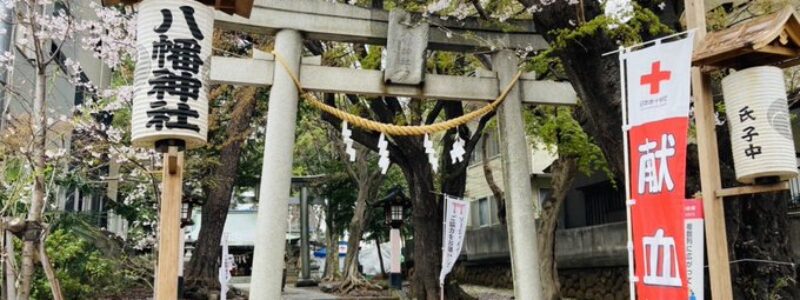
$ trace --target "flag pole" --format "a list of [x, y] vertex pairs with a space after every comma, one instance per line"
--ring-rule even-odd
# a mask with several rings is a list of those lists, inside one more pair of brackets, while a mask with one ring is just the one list
[[[447, 208], [448, 194], [441, 194], [442, 196], [443, 211], [442, 234], [442, 252], [441, 250], [442, 256], [442, 261], [441, 268], [445, 268], [444, 267], [445, 251], [446, 226]], [[440, 281], [440, 300], [444, 300], [444, 277]], [[442, 271], [440, 268], [440, 273]]]
[[636, 295], [635, 292], [635, 283], [637, 280], [634, 269], [634, 248], [632, 238], [632, 228], [631, 207], [635, 204], [635, 200], [630, 199], [630, 176], [629, 147], [628, 134], [630, 127], [628, 120], [627, 101], [626, 72], [625, 58], [626, 50], [624, 47], [619, 47], [620, 75], [622, 123], [623, 146], [625, 175], [625, 179], [626, 217], [628, 263], [629, 281], [629, 300], [635, 300]]

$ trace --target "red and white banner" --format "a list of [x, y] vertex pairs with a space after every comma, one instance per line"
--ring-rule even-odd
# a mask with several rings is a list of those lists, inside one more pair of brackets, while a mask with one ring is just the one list
[[636, 294], [638, 299], [688, 299], [684, 213], [685, 176], [690, 88], [690, 76], [692, 45], [693, 40], [691, 36], [672, 42], [662, 42], [642, 50], [622, 53], [626, 75], [628, 126], [629, 178], [630, 217], [636, 282]]
[[446, 202], [443, 238], [442, 268], [439, 277], [440, 281], [440, 285], [443, 285], [446, 276], [452, 269], [460, 255], [466, 230], [467, 219], [469, 215], [469, 202], [463, 200], [446, 194], [445, 198]]

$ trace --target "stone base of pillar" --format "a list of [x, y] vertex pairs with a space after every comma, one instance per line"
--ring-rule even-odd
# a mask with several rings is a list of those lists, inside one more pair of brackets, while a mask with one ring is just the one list
[[400, 273], [390, 273], [389, 283], [391, 288], [400, 290], [401, 288], [402, 290], [402, 274]]
[[297, 279], [299, 280], [295, 283], [295, 287], [309, 287], [318, 286], [318, 282], [312, 279]]

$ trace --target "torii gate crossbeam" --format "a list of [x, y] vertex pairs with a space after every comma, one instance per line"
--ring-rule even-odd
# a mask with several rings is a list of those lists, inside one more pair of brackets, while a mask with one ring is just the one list
[[[389, 15], [386, 11], [318, 0], [256, 0], [252, 12], [250, 19], [230, 15], [217, 11], [215, 26], [222, 29], [274, 35], [282, 29], [292, 29], [302, 32], [305, 39], [375, 44], [382, 45], [387, 44]], [[493, 46], [498, 49], [508, 48], [513, 49], [542, 50], [548, 48], [548, 43], [536, 32], [533, 22], [506, 21], [511, 30], [482, 26], [482, 22], [474, 19], [459, 21], [431, 20], [438, 23], [430, 25], [437, 28], [430, 32], [428, 48], [433, 50], [470, 51], [478, 49], [488, 49]]]

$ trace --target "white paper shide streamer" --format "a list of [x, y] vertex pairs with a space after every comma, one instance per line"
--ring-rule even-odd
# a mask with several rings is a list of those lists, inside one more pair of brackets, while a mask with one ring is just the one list
[[425, 152], [427, 153], [429, 162], [431, 166], [434, 173], [438, 173], [439, 164], [438, 161], [436, 154], [436, 150], [433, 143], [430, 138], [428, 134], [425, 134], [424, 138], [424, 142]]
[[451, 160], [453, 164], [464, 161], [464, 156], [466, 153], [464, 146], [465, 146], [465, 142], [460, 136], [456, 135], [457, 137], [453, 144], [452, 149], [449, 153], [450, 153]]
[[784, 180], [796, 177], [798, 172], [784, 80], [784, 73], [780, 68], [768, 66], [750, 68], [733, 73], [722, 80], [728, 123], [730, 127], [732, 148], [737, 180], [743, 183], [752, 183], [759, 178], [776, 178]]
[[385, 175], [390, 165], [389, 153], [388, 148], [388, 143], [383, 133], [381, 133], [379, 139], [378, 144], [378, 148], [379, 160], [378, 164], [381, 169], [381, 173]]
[[345, 144], [345, 151], [349, 158], [349, 162], [355, 162], [356, 158], [356, 151], [353, 146], [354, 141], [351, 139], [352, 134], [352, 130], [348, 128], [348, 122], [342, 122], [342, 132], [341, 134]]
[[134, 80], [134, 91], [132, 121], [132, 140], [135, 145], [143, 147], [151, 147], [157, 142], [163, 140], [184, 140], [188, 149], [204, 145], [207, 139], [208, 121], [208, 87], [207, 82], [212, 51], [212, 41], [214, 18], [214, 9], [197, 1], [185, 0], [145, 0], [139, 6], [137, 33], [137, 50], [138, 54]]

